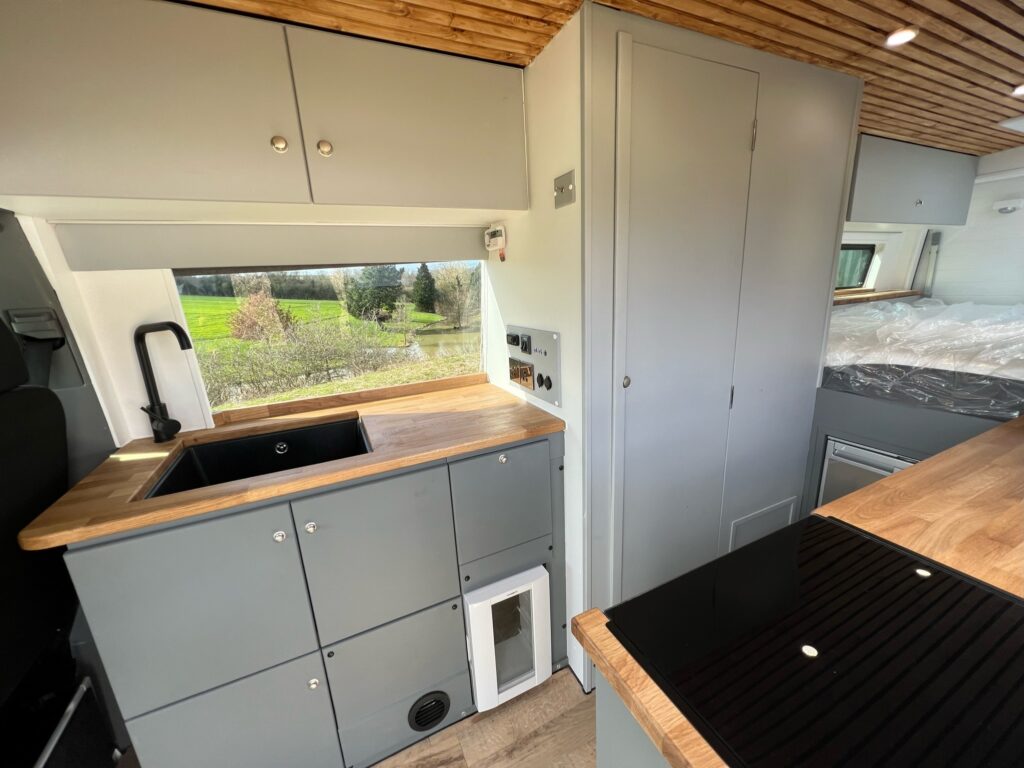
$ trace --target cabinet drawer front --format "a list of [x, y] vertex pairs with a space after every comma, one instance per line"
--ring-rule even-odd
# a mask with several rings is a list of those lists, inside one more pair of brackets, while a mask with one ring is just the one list
[[317, 652], [204, 694], [128, 721], [127, 727], [141, 764], [147, 768], [278, 768], [298, 764], [306, 768], [341, 768], [342, 762], [321, 655]]
[[[350, 767], [367, 765], [459, 719], [473, 707], [461, 597], [452, 600], [327, 648], [325, 662], [346, 762]], [[435, 691], [443, 691], [450, 699], [450, 708], [445, 718], [427, 731], [417, 731], [409, 726], [409, 710], [420, 697]]]
[[[365, 484], [296, 502], [292, 505], [321, 643], [325, 645], [415, 612], [459, 593], [455, 543], [449, 488], [445, 468], [440, 467]], [[315, 532], [307, 532], [308, 525], [315, 524]]]
[[[315, 203], [460, 208], [524, 209], [528, 208], [522, 71], [509, 67], [314, 30], [289, 27], [287, 33]], [[331, 152], [322, 155], [317, 143], [330, 142]]]
[[[279, 505], [67, 553], [65, 559], [124, 717], [129, 718], [316, 650], [317, 641], [291, 517], [287, 505]], [[281, 531], [286, 537], [279, 543], [274, 536]]]
[[[169, 3], [132, 0], [35, 0], [4, 4], [4, 23], [0, 28], [0, 70], [19, 86], [5, 92], [4, 120], [0, 122], [0, 193], [162, 199], [309, 202], [310, 198], [283, 28], [278, 24]], [[278, 134], [290, 144], [285, 153], [275, 151], [270, 142]]]
[[552, 533], [549, 449], [545, 441], [467, 459], [450, 465], [451, 486], [460, 563], [466, 563]]

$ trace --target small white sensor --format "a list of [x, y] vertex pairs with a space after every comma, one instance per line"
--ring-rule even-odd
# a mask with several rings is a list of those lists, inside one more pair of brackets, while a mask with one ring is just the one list
[[1024, 199], [1009, 199], [995, 202], [992, 209], [1001, 214], [1010, 214], [1024, 208]]

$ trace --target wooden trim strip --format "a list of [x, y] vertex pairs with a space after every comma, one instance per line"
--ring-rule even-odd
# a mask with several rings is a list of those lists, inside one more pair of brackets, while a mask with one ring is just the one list
[[833, 302], [835, 306], [878, 301], [918, 297], [922, 296], [922, 292], [913, 290], [893, 290], [889, 291], [864, 291], [849, 293], [843, 293], [836, 290]]
[[214, 424], [218, 427], [272, 417], [298, 414], [307, 412], [348, 406], [434, 392], [439, 392], [488, 382], [487, 373], [476, 373], [428, 381], [326, 396], [288, 401], [284, 402], [238, 408], [219, 412], [213, 415]]

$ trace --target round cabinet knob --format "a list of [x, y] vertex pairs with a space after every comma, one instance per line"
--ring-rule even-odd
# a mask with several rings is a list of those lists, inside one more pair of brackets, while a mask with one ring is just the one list
[[286, 532], [282, 530], [279, 530], [274, 533], [272, 538], [275, 542], [280, 543], [286, 540], [287, 536]]
[[304, 527], [305, 531], [309, 534], [315, 533], [318, 527], [316, 521], [311, 521], [306, 523]]
[[509, 460], [508, 456], [505, 454], [501, 454], [498, 458], [499, 463], [503, 464], [507, 464]]
[[330, 157], [333, 153], [333, 144], [327, 140], [322, 139], [317, 142], [317, 152], [324, 157]]
[[272, 137], [270, 142], [273, 149], [279, 153], [283, 153], [287, 151], [288, 147], [288, 141], [282, 136], [276, 135]]
[[318, 688], [320, 684], [320, 682], [317, 678], [313, 678], [308, 681], [307, 685], [310, 690], [314, 690]]

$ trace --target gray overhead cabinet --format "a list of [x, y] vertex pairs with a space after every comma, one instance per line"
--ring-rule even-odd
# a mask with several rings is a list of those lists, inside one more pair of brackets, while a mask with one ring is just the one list
[[143, 768], [198, 766], [362, 768], [475, 711], [461, 594], [540, 564], [550, 569], [553, 661], [561, 667], [566, 658], [562, 478], [563, 437], [559, 435], [312, 492], [254, 509], [233, 510], [101, 542], [72, 545], [65, 559]]
[[287, 33], [304, 136], [313, 198], [316, 203], [459, 208], [524, 209], [528, 207], [522, 71], [515, 68], [289, 26]]
[[38, 0], [8, 4], [0, 31], [0, 67], [8, 79], [0, 131], [0, 195], [53, 196], [397, 206], [475, 209], [523, 209], [528, 208], [522, 71], [515, 68], [279, 24], [217, 11], [151, 0]]
[[[171, 3], [134, 0], [37, 0], [5, 4], [0, 33], [0, 70], [5, 74], [4, 117], [0, 122], [0, 194], [206, 200], [308, 202], [310, 198], [284, 35], [280, 25]], [[276, 152], [270, 141], [276, 136], [287, 142], [288, 151]]]
[[848, 220], [857, 222], [950, 225], [963, 225], [966, 221], [979, 159], [974, 156], [863, 134], [859, 138], [857, 157], [850, 198]]

